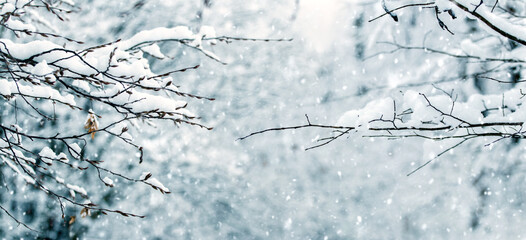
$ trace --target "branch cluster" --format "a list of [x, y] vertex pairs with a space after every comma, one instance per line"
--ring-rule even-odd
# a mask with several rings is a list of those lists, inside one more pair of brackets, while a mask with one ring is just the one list
[[[149, 62], [145, 55], [167, 59], [157, 44], [164, 42], [180, 43], [197, 50], [213, 60], [221, 62], [212, 52], [204, 49], [205, 43], [213, 44], [217, 41], [228, 41], [229, 37], [216, 37], [212, 27], [203, 27], [200, 32], [195, 34], [186, 27], [160, 28], [141, 32], [127, 40], [120, 40], [86, 48], [82, 42], [53, 33], [44, 32], [38, 29], [55, 29], [37, 13], [53, 15], [61, 21], [66, 20], [66, 14], [78, 10], [70, 1], [19, 0], [1, 2], [0, 27], [23, 40], [21, 44], [8, 39], [0, 39], [0, 103], [3, 107], [0, 119], [0, 156], [3, 176], [14, 176], [57, 201], [65, 220], [66, 206], [80, 207], [83, 218], [94, 210], [103, 213], [115, 213], [128, 217], [145, 217], [140, 215], [99, 206], [90, 200], [91, 193], [84, 187], [86, 183], [74, 183], [68, 177], [84, 173], [89, 169], [95, 169], [102, 184], [109, 187], [115, 186], [115, 179], [145, 184], [163, 193], [170, 193], [170, 190], [148, 172], [135, 177], [104, 167], [103, 162], [86, 153], [86, 148], [97, 138], [104, 135], [121, 140], [124, 144], [136, 149], [140, 164], [143, 160], [143, 147], [135, 142], [129, 128], [153, 121], [169, 121], [177, 125], [192, 125], [207, 129], [212, 129], [198, 122], [199, 118], [187, 109], [187, 99], [199, 99], [210, 101], [215, 99], [180, 91], [173, 76], [186, 71], [198, 69], [199, 65], [186, 67], [163, 73], [154, 73], [150, 68]], [[85, 117], [85, 122], [71, 122], [66, 126], [55, 126], [67, 121], [61, 118], [67, 115], [74, 119]], [[1, 205], [1, 209], [17, 222], [29, 228]], [[27, 41], [28, 36], [51, 39]], [[65, 41], [62, 46], [54, 42]], [[75, 218], [71, 216], [69, 223], [73, 223]]]

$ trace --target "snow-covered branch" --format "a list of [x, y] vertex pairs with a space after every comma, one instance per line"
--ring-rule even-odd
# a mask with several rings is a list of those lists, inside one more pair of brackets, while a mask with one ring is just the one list
[[252, 133], [239, 139], [243, 140], [250, 137], [268, 132], [309, 128], [314, 129], [325, 129], [330, 130], [329, 136], [317, 139], [315, 145], [307, 148], [307, 150], [324, 146], [344, 136], [349, 135], [376, 138], [401, 139], [408, 138], [418, 138], [436, 141], [447, 141], [457, 139], [462, 142], [478, 138], [484, 138], [489, 146], [504, 139], [514, 138], [519, 139], [526, 138], [526, 110], [523, 103], [526, 95], [521, 89], [513, 89], [501, 95], [473, 95], [465, 102], [458, 101], [454, 90], [445, 91], [437, 87], [441, 94], [430, 96], [410, 90], [403, 93], [398, 99], [386, 98], [369, 102], [364, 108], [347, 111], [334, 125], [322, 124], [312, 124], [307, 116], [307, 124], [266, 129]]
[[[91, 168], [95, 171], [101, 184], [112, 188], [120, 183], [117, 179], [146, 185], [166, 195], [171, 191], [149, 172], [132, 178], [124, 169], [115, 170], [104, 166], [104, 160], [86, 151], [100, 139], [114, 139], [123, 143], [124, 147], [135, 149], [136, 165], [143, 163], [145, 153], [138, 138], [143, 125], [151, 125], [155, 121], [173, 122], [174, 126], [191, 125], [210, 130], [188, 107], [191, 101], [211, 101], [215, 99], [180, 90], [180, 74], [200, 68], [195, 64], [174, 68], [164, 72], [154, 72], [150, 67], [151, 57], [163, 60], [169, 59], [158, 44], [176, 43], [190, 48], [217, 62], [226, 64], [208, 48], [218, 42], [245, 41], [290, 41], [290, 39], [257, 39], [222, 36], [218, 37], [212, 27], [202, 26], [197, 34], [184, 26], [168, 28], [161, 27], [140, 32], [127, 39], [120, 39], [104, 44], [87, 47], [80, 41], [61, 35], [39, 12], [49, 14], [63, 21], [67, 20], [67, 14], [79, 10], [72, 1], [22, 0], [13, 1], [9, 0], [0, 3], [0, 28], [18, 39], [8, 37], [0, 39], [0, 103], [4, 106], [0, 121], [0, 151], [1, 165], [9, 168], [15, 179], [20, 179], [59, 202], [64, 220], [66, 207], [81, 207], [80, 214], [84, 217], [94, 211], [102, 213], [115, 213], [128, 217], [141, 217], [145, 216], [99, 206], [90, 200], [95, 193], [86, 189], [84, 182], [75, 182], [67, 177], [87, 173]], [[1, 208], [18, 223], [30, 228], [10, 214], [8, 210]], [[69, 225], [75, 221], [75, 216], [70, 216]]]
[[458, 15], [454, 12], [460, 11], [480, 21], [490, 29], [500, 35], [523, 45], [526, 45], [526, 26], [523, 24], [518, 24], [520, 17], [516, 16], [502, 8], [498, 8], [499, 13], [495, 12], [498, 2], [497, 0], [492, 6], [486, 6], [484, 0], [439, 0], [435, 1], [422, 3], [408, 3], [389, 10], [383, 2], [382, 7], [385, 9], [385, 13], [369, 20], [370, 23], [389, 14], [395, 21], [399, 21], [396, 12], [408, 8], [420, 8], [433, 9], [435, 12], [437, 22], [442, 29], [454, 34], [439, 16], [443, 13], [447, 13], [451, 18], [456, 19]]

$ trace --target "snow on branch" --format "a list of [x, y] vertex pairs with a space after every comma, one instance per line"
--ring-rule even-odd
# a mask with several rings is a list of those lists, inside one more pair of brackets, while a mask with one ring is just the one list
[[[411, 90], [406, 91], [397, 99], [387, 98], [371, 101], [362, 109], [351, 110], [342, 115], [336, 124], [332, 125], [311, 123], [307, 116], [307, 124], [266, 129], [252, 133], [239, 139], [243, 140], [253, 136], [273, 131], [281, 131], [306, 128], [330, 130], [328, 136], [318, 139], [317, 144], [306, 149], [308, 150], [324, 146], [346, 135], [353, 135], [365, 137], [394, 139], [413, 138], [420, 138], [439, 142], [452, 139], [458, 139], [457, 146], [466, 141], [478, 138], [488, 139], [488, 146], [504, 139], [517, 138], [526, 138], [526, 110], [524, 102], [526, 94], [521, 90], [513, 89], [501, 95], [473, 95], [465, 102], [457, 101], [457, 95], [452, 91], [448, 92], [440, 90], [441, 94], [431, 96]], [[449, 147], [448, 151], [455, 147]]]
[[483, 4], [483, 1], [465, 0], [450, 0], [450, 2], [454, 4], [459, 8], [464, 11], [470, 14], [482, 22], [490, 28], [499, 34], [509, 39], [517, 42], [523, 45], [526, 45], [526, 26], [518, 25], [514, 24], [507, 19], [505, 19], [492, 12], [494, 8], [494, 6], [491, 10]]
[[[149, 173], [137, 179], [104, 166], [104, 160], [96, 160], [84, 150], [100, 138], [111, 138], [123, 142], [125, 146], [134, 149], [140, 165], [144, 159], [143, 148], [133, 135], [144, 124], [151, 124], [155, 121], [173, 122], [174, 126], [191, 125], [210, 130], [212, 128], [201, 123], [198, 117], [188, 107], [191, 102], [197, 100], [213, 101], [215, 99], [180, 90], [180, 80], [173, 77], [184, 72], [199, 69], [199, 65], [182, 66], [166, 72], [153, 72], [146, 54], [161, 59], [167, 59], [158, 44], [174, 42], [191, 48], [216, 62], [227, 64], [206, 47], [218, 42], [245, 41], [287, 41], [291, 39], [257, 39], [221, 36], [217, 37], [213, 28], [204, 26], [196, 34], [184, 26], [169, 28], [162, 27], [140, 32], [129, 38], [89, 47], [84, 46], [81, 42], [60, 35], [37, 13], [44, 10], [62, 21], [66, 20], [67, 13], [78, 10], [71, 1], [21, 0], [8, 0], [0, 3], [0, 27], [17, 38], [26, 35], [40, 38], [38, 40], [14, 39], [7, 37], [0, 40], [0, 101], [5, 110], [0, 121], [0, 152], [1, 164], [8, 167], [14, 176], [58, 201], [64, 218], [66, 206], [81, 207], [81, 217], [88, 216], [92, 210], [105, 214], [110, 212], [129, 217], [145, 217], [140, 215], [102, 207], [92, 203], [90, 198], [94, 193], [83, 182], [77, 183], [66, 177], [73, 173], [86, 173], [89, 168], [97, 172], [100, 183], [113, 188], [117, 183], [116, 179], [147, 185], [166, 195], [171, 191]], [[73, 119], [86, 119], [78, 121], [73, 120], [68, 126], [52, 126], [69, 120], [60, 119], [66, 115]], [[76, 216], [71, 216], [69, 223], [73, 223]], [[74, 44], [62, 44], [64, 40]]]
[[455, 11], [461, 11], [477, 19], [496, 33], [500, 35], [523, 45], [526, 45], [526, 26], [515, 23], [521, 18], [499, 8], [498, 9], [502, 11], [498, 13], [494, 11], [499, 3], [497, 1], [491, 6], [486, 6], [483, 0], [438, 0], [422, 3], [408, 3], [389, 10], [384, 1], [382, 1], [382, 7], [386, 12], [368, 21], [371, 22], [383, 17], [389, 15], [396, 21], [398, 21], [398, 17], [395, 12], [408, 8], [412, 8], [417, 7], [423, 9], [430, 9], [434, 10], [438, 24], [442, 29], [454, 34], [445, 23], [441, 20], [440, 16], [442, 13], [446, 13], [453, 19], [457, 18]]

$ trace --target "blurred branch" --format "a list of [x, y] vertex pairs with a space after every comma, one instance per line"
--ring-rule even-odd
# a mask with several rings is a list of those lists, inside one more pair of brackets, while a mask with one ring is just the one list
[[[387, 116], [383, 114], [378, 118], [356, 120], [356, 125], [344, 125], [312, 124], [307, 116], [307, 124], [298, 125], [265, 129], [251, 133], [237, 140], [244, 140], [251, 137], [269, 132], [278, 132], [290, 130], [310, 128], [326, 129], [331, 130], [331, 135], [317, 140], [317, 144], [304, 150], [308, 150], [324, 146], [346, 135], [356, 133], [364, 137], [373, 138], [401, 139], [406, 138], [418, 138], [436, 141], [440, 141], [448, 139], [459, 139], [460, 142], [442, 152], [432, 159], [420, 167], [408, 174], [408, 176], [412, 174], [428, 164], [448, 151], [457, 147], [468, 140], [484, 137], [495, 137], [500, 139], [491, 143], [492, 144], [503, 139], [507, 139], [511, 138], [518, 139], [526, 138], [526, 132], [521, 128], [526, 123], [523, 121], [487, 121], [482, 118], [477, 122], [468, 121], [456, 114], [457, 99], [453, 92], [449, 92], [436, 87], [440, 91], [450, 100], [447, 110], [443, 104], [443, 100], [439, 101], [442, 105], [438, 107], [435, 101], [421, 93], [419, 95], [424, 106], [437, 115], [432, 120], [416, 122], [410, 120], [414, 117], [418, 119], [418, 116], [411, 107], [401, 112], [397, 112], [397, 103], [393, 102], [394, 116]], [[483, 112], [498, 111], [502, 111], [502, 119], [508, 119], [503, 110], [510, 107], [504, 104], [504, 95], [502, 105], [498, 108], [489, 108], [484, 106], [479, 115], [484, 116]], [[360, 111], [374, 112], [377, 109], [362, 109], [353, 111], [357, 118], [360, 119]], [[526, 96], [521, 90], [521, 98]], [[366, 120], [365, 124], [360, 122]]]
[[[389, 15], [393, 16], [394, 12], [395, 12], [402, 9], [412, 7], [418, 7], [431, 6], [435, 4], [435, 2], [421, 3], [417, 3], [409, 4], [398, 7], [391, 10], [388, 10], [386, 6], [385, 5], [384, 0], [382, 6], [383, 4], [384, 9], [386, 12], [372, 19], [368, 20], [368, 22], [372, 22], [387, 15]], [[397, 17], [395, 21], [399, 20], [397, 19]]]
[[0, 204], [0, 209], [1, 209], [11, 218], [19, 225], [21, 225], [28, 229], [29, 230], [33, 231], [34, 232], [39, 233], [39, 231], [38, 231], [34, 229], [33, 229], [26, 224], [22, 222], [16, 218], [6, 209], [1, 205]]
[[[469, 10], [469, 6], [457, 0], [449, 0], [449, 2], [453, 4], [466, 13], [471, 15], [502, 36], [526, 46], [526, 40], [523, 33], [526, 27], [515, 25], [507, 20], [494, 15], [493, 12], [498, 4], [497, 0], [491, 10], [486, 10], [482, 0], [477, 4], [473, 10]], [[422, 7], [434, 8], [435, 10], [436, 17], [441, 28], [451, 33], [452, 33], [447, 26], [442, 22], [438, 16], [440, 12], [435, 2], [409, 4], [398, 7], [392, 10], [387, 9], [384, 0], [382, 0], [382, 6], [386, 12], [368, 21], [371, 22], [384, 16], [389, 15], [397, 22], [398, 18], [393, 12], [404, 8], [419, 6]], [[446, 10], [452, 16], [450, 17], [455, 18], [452, 10]]]
[[[444, 55], [451, 57], [465, 59], [470, 59], [479, 60], [483, 62], [494, 62], [515, 63], [526, 63], [526, 61], [521, 59], [515, 58], [504, 58], [484, 57], [467, 54], [458, 54], [450, 52], [435, 49], [427, 47], [407, 46], [402, 45], [395, 42], [378, 42], [378, 43], [390, 45], [397, 47], [387, 53], [391, 54], [401, 50], [417, 50]], [[368, 57], [366, 58], [368, 59], [377, 55], [378, 55], [378, 53]]]

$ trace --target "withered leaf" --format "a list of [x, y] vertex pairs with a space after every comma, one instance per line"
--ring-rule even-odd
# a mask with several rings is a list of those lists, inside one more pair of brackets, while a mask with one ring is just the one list
[[68, 224], [70, 225], [74, 223], [76, 219], [76, 217], [75, 216], [71, 216], [69, 221]]

